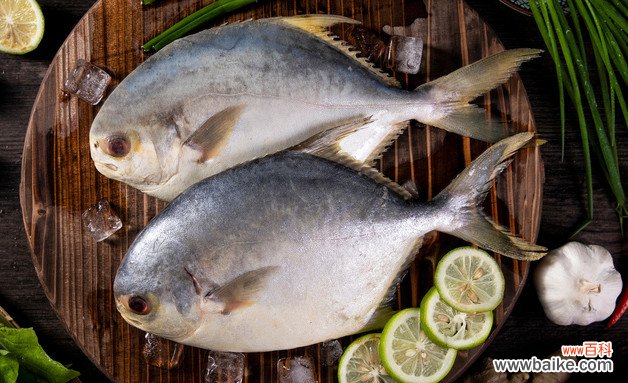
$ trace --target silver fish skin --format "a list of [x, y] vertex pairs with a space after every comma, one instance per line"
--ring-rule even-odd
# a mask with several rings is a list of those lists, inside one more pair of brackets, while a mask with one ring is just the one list
[[242, 165], [200, 182], [182, 194], [148, 224], [131, 245], [115, 277], [114, 293], [119, 311], [128, 322], [141, 329], [185, 344], [220, 351], [254, 352], [294, 348], [341, 337], [378, 326], [391, 315], [391, 294], [400, 276], [414, 256], [423, 236], [429, 231], [439, 230], [473, 241], [483, 247], [520, 259], [535, 259], [543, 255], [544, 248], [530, 244], [497, 230], [478, 209], [492, 180], [505, 166], [507, 158], [531, 139], [532, 135], [523, 133], [501, 141], [488, 149], [431, 202], [407, 201], [367, 176], [334, 162], [301, 152], [284, 152]]
[[538, 50], [522, 49], [503, 52], [410, 91], [391, 86], [391, 82], [322, 32], [322, 28], [341, 22], [356, 22], [343, 16], [322, 16], [261, 19], [231, 24], [203, 31], [176, 41], [149, 58], [118, 85], [104, 103], [94, 120], [90, 132], [91, 156], [97, 169], [106, 176], [126, 183], [150, 195], [168, 201], [196, 182], [239, 164], [287, 149], [313, 135], [345, 121], [365, 116], [373, 116], [374, 123], [342, 140], [341, 147], [346, 154], [368, 164], [406, 125], [407, 120], [414, 119], [458, 133], [493, 142], [509, 133], [500, 123], [488, 124], [483, 110], [467, 103], [506, 80], [522, 62], [537, 56]]

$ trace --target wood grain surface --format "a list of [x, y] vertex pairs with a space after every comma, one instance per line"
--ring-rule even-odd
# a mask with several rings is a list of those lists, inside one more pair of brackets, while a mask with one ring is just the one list
[[[113, 278], [122, 257], [136, 234], [165, 205], [123, 184], [107, 179], [96, 172], [89, 157], [88, 136], [91, 122], [98, 109], [59, 91], [79, 58], [108, 70], [117, 83], [143, 61], [142, 42], [198, 7], [201, 3], [162, 2], [159, 6], [142, 8], [137, 2], [103, 0], [94, 6], [72, 32], [53, 61], [36, 100], [25, 143], [21, 195], [26, 231], [33, 250], [35, 267], [50, 300], [70, 332], [84, 351], [112, 379], [125, 382], [154, 381], [156, 377], [166, 381], [200, 381], [207, 360], [205, 350], [186, 347], [180, 367], [166, 370], [149, 365], [143, 360], [144, 333], [128, 325], [117, 314], [112, 295]], [[399, 76], [407, 88], [504, 49], [494, 34], [463, 1], [429, 2], [423, 16], [417, 4], [354, 2], [325, 4], [291, 3], [285, 2], [263, 3], [228, 20], [312, 13], [342, 14], [360, 20], [369, 30], [380, 31], [383, 25], [406, 25], [419, 16], [427, 17], [421, 34], [426, 37], [425, 71], [419, 76]], [[414, 126], [398, 139], [380, 163], [381, 170], [400, 183], [410, 180], [417, 184], [422, 198], [429, 199], [448, 184], [486, 145], [423, 126]], [[523, 150], [492, 191], [487, 202], [487, 213], [512, 231], [534, 242], [539, 223], [543, 174], [538, 148]], [[483, 99], [488, 114], [495, 114], [518, 131], [535, 131], [534, 122], [523, 86], [517, 76]], [[399, 288], [398, 308], [418, 305], [423, 294], [432, 285], [433, 261], [439, 254], [460, 243], [451, 238], [441, 236], [434, 239], [413, 264], [410, 275]], [[81, 213], [102, 198], [111, 202], [125, 223], [124, 230], [111, 239], [98, 244], [82, 229]], [[277, 381], [277, 361], [285, 357], [305, 355], [320, 360], [320, 346], [313, 346], [296, 350], [247, 355], [247, 381]], [[509, 281], [503, 305], [496, 310], [494, 334], [498, 331], [514, 304], [527, 275], [527, 264], [496, 256]], [[481, 351], [481, 347], [458, 355], [450, 380], [460, 374]], [[317, 372], [321, 381], [332, 381], [336, 370], [318, 362]]]
[[[83, 2], [43, 0], [44, 12], [49, 23], [57, 26], [49, 31], [40, 50], [26, 57], [2, 57], [0, 80], [0, 123], [5, 133], [2, 137], [1, 170], [4, 181], [0, 186], [2, 194], [0, 205], [1, 224], [6, 236], [2, 238], [0, 271], [4, 282], [0, 284], [0, 300], [24, 326], [34, 325], [40, 333], [42, 341], [52, 354], [65, 362], [73, 362], [88, 377], [86, 381], [100, 381], [104, 378], [89, 367], [73, 349], [63, 330], [56, 322], [56, 318], [48, 312], [48, 304], [42, 300], [27, 258], [26, 242], [19, 226], [19, 208], [17, 202], [17, 183], [19, 176], [21, 146], [29, 108], [54, 49], [49, 48], [59, 43], [86, 8]], [[570, 229], [582, 218], [583, 210], [581, 166], [577, 160], [582, 157], [575, 140], [567, 148], [567, 162], [558, 162], [560, 151], [557, 142], [557, 119], [551, 97], [556, 95], [551, 70], [551, 62], [545, 58], [539, 62], [530, 64], [532, 69], [525, 69], [527, 90], [532, 89], [534, 107], [542, 134], [551, 141], [541, 149], [550, 159], [552, 170], [546, 190], [546, 204], [544, 210], [541, 243], [552, 247], [566, 240]], [[524, 290], [523, 303], [518, 304], [513, 318], [506, 323], [506, 330], [497, 336], [498, 341], [489, 346], [488, 354], [495, 357], [527, 357], [552, 351], [561, 344], [576, 344], [586, 339], [614, 340], [616, 356], [626, 355], [626, 345], [619, 340], [626, 339], [626, 322], [622, 321], [610, 332], [602, 331], [602, 323], [582, 328], [565, 328], [548, 323], [539, 307], [532, 288], [528, 287]], [[606, 245], [615, 255], [624, 254], [626, 247], [614, 221], [613, 210], [602, 185], [596, 182], [596, 223], [578, 236], [580, 240]], [[496, 25], [509, 47], [526, 46], [542, 47], [533, 35], [532, 22], [499, 9], [497, 4], [487, 5], [481, 1], [471, 1], [489, 21], [490, 25]], [[411, 174], [422, 176], [414, 170], [409, 171], [402, 166], [395, 168], [386, 160], [383, 168], [404, 178]], [[403, 148], [404, 142], [416, 141], [423, 128], [416, 127], [396, 144]], [[620, 162], [625, 170], [626, 156], [625, 146], [619, 150]], [[618, 259], [621, 271], [623, 263]], [[624, 132], [620, 142], [626, 138]]]

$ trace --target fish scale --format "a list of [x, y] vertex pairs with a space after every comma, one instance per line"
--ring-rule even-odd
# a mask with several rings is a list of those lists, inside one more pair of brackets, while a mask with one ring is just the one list
[[[125, 182], [152, 196], [169, 201], [196, 182], [242, 163], [287, 149], [316, 134], [355, 118], [373, 116], [372, 123], [344, 138], [340, 144], [344, 154], [367, 164], [407, 125], [403, 123], [411, 119], [483, 140], [495, 141], [509, 133], [500, 123], [489, 124], [482, 110], [467, 103], [506, 80], [521, 62], [537, 56], [538, 50], [524, 49], [508, 51], [478, 62], [413, 90], [406, 90], [393, 86], [391, 80], [326, 33], [326, 28], [338, 23], [357, 23], [350, 19], [338, 16], [317, 15], [254, 20], [217, 27], [177, 40], [152, 56], [125, 78], [105, 101], [92, 124], [90, 132], [90, 153], [96, 167], [105, 176]], [[111, 148], [128, 148], [122, 153]]]
[[[433, 201], [427, 202], [406, 199], [362, 170], [310, 154], [304, 149], [279, 153], [235, 167], [198, 183], [182, 194], [148, 224], [131, 245], [116, 275], [114, 293], [120, 313], [134, 325], [146, 331], [189, 345], [221, 351], [255, 352], [294, 348], [337, 338], [378, 326], [391, 315], [392, 289], [415, 254], [422, 237], [429, 231], [440, 230], [475, 242], [489, 249], [521, 259], [535, 259], [542, 256], [544, 249], [503, 233], [491, 224], [478, 209], [493, 178], [510, 156], [533, 138], [530, 133], [522, 133], [497, 143], [480, 156]], [[147, 311], [137, 312], [129, 306], [129, 300], [146, 302]]]

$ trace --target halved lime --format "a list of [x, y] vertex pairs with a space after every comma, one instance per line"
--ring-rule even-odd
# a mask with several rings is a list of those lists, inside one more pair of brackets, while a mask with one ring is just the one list
[[505, 285], [504, 277], [498, 264], [489, 254], [484, 251], [470, 247], [462, 247], [453, 250], [446, 254], [437, 264], [434, 277], [434, 284], [443, 300], [457, 310], [465, 312], [472, 312], [491, 311], [500, 304], [503, 298]]
[[410, 308], [401, 311], [394, 315], [385, 326], [380, 340], [380, 355], [384, 366], [388, 374], [400, 382], [410, 382], [417, 383], [438, 382], [451, 370], [458, 352], [452, 348], [444, 348], [432, 342], [420, 326], [420, 308]]
[[27, 53], [35, 49], [39, 44], [43, 36], [44, 28], [44, 18], [38, 3], [34, 0], [4, 0], [0, 2], [0, 52], [15, 54], [22, 54]]
[[353, 341], [344, 352], [339, 362], [338, 373], [339, 383], [393, 383], [396, 381], [388, 375], [380, 361], [379, 348], [381, 333], [365, 335]]
[[467, 313], [456, 310], [441, 299], [436, 288], [432, 287], [424, 297], [420, 305], [421, 317], [421, 326], [431, 340], [443, 347], [450, 347], [459, 350], [466, 350], [477, 346], [484, 342], [490, 333], [493, 321], [493, 315], [491, 311], [472, 313]]

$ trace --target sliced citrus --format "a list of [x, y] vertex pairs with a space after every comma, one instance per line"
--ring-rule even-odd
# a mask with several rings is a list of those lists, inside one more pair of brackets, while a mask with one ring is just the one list
[[0, 3], [0, 51], [13, 54], [23, 54], [34, 50], [39, 44], [43, 36], [44, 28], [44, 18], [38, 3], [34, 0], [2, 0]]
[[420, 306], [421, 316], [420, 316], [422, 328], [431, 340], [444, 347], [450, 347], [459, 350], [466, 350], [477, 346], [484, 342], [490, 333], [493, 321], [493, 316], [492, 311], [471, 313], [467, 313], [456, 310], [441, 299], [436, 288], [432, 287], [424, 297]]
[[431, 341], [427, 335], [420, 326], [420, 308], [410, 308], [401, 311], [394, 315], [385, 326], [380, 340], [380, 355], [384, 366], [388, 374], [400, 382], [426, 383], [440, 381], [451, 370], [458, 352], [452, 348], [444, 348]]
[[505, 284], [504, 277], [497, 262], [485, 251], [469, 247], [461, 247], [451, 251], [442, 258], [437, 265], [434, 277], [434, 283], [442, 299], [448, 304], [459, 311], [472, 312], [491, 311], [500, 304], [503, 298]]
[[380, 334], [368, 334], [357, 339], [350, 344], [344, 352], [339, 362], [338, 373], [339, 383], [393, 383], [395, 382], [386, 372], [381, 363], [379, 354]]

